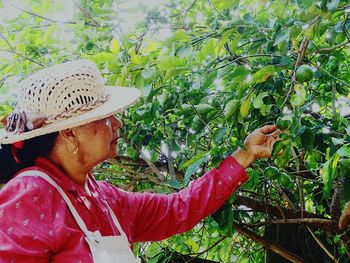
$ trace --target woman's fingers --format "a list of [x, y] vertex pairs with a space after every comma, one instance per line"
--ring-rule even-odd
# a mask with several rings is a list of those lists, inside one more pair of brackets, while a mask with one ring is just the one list
[[275, 139], [277, 139], [279, 135], [281, 132], [282, 131], [278, 129], [276, 130], [272, 133], [269, 135], [271, 136]]
[[274, 132], [275, 130], [276, 132], [277, 126], [278, 125], [266, 125], [262, 127], [258, 129], [258, 130], [264, 134], [269, 134]]

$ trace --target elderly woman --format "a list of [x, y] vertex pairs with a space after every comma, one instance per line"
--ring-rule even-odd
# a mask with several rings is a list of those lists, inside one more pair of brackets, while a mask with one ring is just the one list
[[86, 60], [78, 60], [49, 67], [38, 72], [21, 82], [17, 107], [6, 119], [0, 139], [1, 146], [0, 157], [0, 179], [7, 183], [0, 192], [0, 262], [124, 262], [138, 262], [130, 248], [133, 242], [159, 240], [190, 229], [203, 218], [215, 212], [239, 186], [248, 179], [244, 169], [250, 165], [255, 159], [270, 156], [272, 146], [278, 136], [275, 125], [262, 127], [248, 136], [245, 142], [246, 150], [238, 149], [224, 160], [217, 169], [213, 169], [178, 193], [166, 195], [145, 193], [131, 193], [123, 191], [105, 182], [96, 182], [90, 172], [93, 167], [107, 159], [115, 157], [118, 138], [118, 130], [123, 124], [113, 115], [134, 103], [140, 96], [139, 91], [133, 88], [117, 87], [105, 87], [100, 74], [94, 63]]

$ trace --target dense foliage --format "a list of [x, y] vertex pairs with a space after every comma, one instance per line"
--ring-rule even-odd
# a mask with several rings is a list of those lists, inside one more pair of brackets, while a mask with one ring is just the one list
[[239, 146], [243, 146], [243, 139], [253, 130], [268, 123], [277, 123], [284, 130], [280, 142], [276, 143], [272, 159], [257, 161], [248, 171], [251, 179], [216, 214], [200, 223], [194, 230], [161, 242], [140, 245], [135, 249], [146, 262], [179, 262], [190, 257], [198, 257], [221, 262], [265, 262], [284, 262], [265, 248], [296, 262], [319, 260], [323, 262], [345, 262], [349, 252], [346, 245], [347, 236], [337, 230], [338, 219], [345, 202], [350, 199], [350, 135], [348, 97], [350, 84], [349, 61], [350, 26], [348, 2], [343, 0], [242, 0], [171, 0], [150, 10], [144, 21], [134, 30], [125, 33], [120, 27], [124, 2], [108, 0], [94, 0], [76, 1], [72, 18], [51, 18], [65, 10], [61, 3], [47, 0], [25, 1], [0, 1], [0, 7], [18, 11], [14, 17], [0, 18], [0, 91], [3, 96], [1, 114], [5, 115], [10, 109], [11, 101], [5, 101], [9, 93], [15, 93], [15, 81], [44, 66], [75, 58], [87, 58], [95, 61], [103, 73], [108, 85], [135, 86], [143, 91], [144, 96], [141, 102], [123, 114], [125, 124], [118, 159], [95, 169], [96, 176], [132, 191], [172, 192], [186, 186], [190, 180], [199, 177]]

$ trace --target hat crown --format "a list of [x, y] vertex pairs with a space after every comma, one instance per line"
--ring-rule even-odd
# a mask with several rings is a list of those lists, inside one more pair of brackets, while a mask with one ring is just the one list
[[34, 112], [48, 116], [64, 113], [73, 108], [83, 106], [92, 101], [97, 100], [106, 96], [105, 87], [99, 70], [93, 62], [86, 60], [78, 60], [63, 63], [46, 68], [35, 73], [21, 82], [19, 86], [19, 96], [17, 108], [21, 111], [30, 112]]

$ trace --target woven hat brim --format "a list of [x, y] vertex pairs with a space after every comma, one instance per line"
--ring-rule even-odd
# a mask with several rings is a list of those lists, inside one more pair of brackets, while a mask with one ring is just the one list
[[67, 119], [65, 120], [60, 120], [50, 124], [44, 126], [40, 128], [19, 134], [10, 134], [5, 132], [3, 128], [1, 131], [0, 138], [0, 144], [10, 144], [15, 142], [29, 139], [54, 132], [62, 130], [79, 126], [107, 117], [116, 113], [124, 111], [128, 107], [134, 104], [140, 98], [141, 94], [140, 90], [134, 88], [130, 88], [114, 86], [109, 86], [105, 88], [110, 95], [108, 100], [101, 105], [96, 108]]

